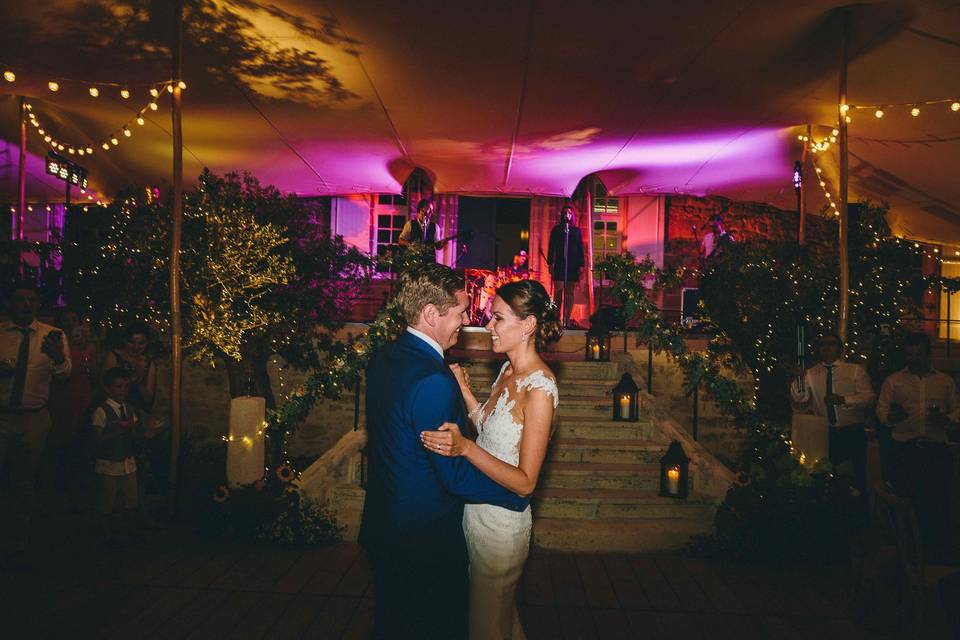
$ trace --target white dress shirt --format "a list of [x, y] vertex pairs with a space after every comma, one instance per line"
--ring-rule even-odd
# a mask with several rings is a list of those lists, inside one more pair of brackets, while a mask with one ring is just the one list
[[[931, 406], [936, 406], [952, 420], [956, 420], [960, 411], [955, 382], [949, 375], [931, 369], [921, 377], [904, 369], [888, 376], [882, 386], [876, 412], [879, 420], [890, 427], [893, 439], [903, 442], [920, 437], [946, 442], [945, 428], [926, 425], [928, 412]], [[889, 418], [891, 404], [900, 404], [908, 416], [899, 423], [891, 424]]]
[[[865, 423], [871, 414], [871, 410], [876, 398], [866, 371], [859, 365], [838, 360], [832, 363], [832, 392], [844, 398], [844, 404], [836, 405], [836, 427], [840, 428], [851, 425]], [[798, 391], [796, 379], [791, 385], [790, 392], [794, 404], [807, 405], [807, 410], [817, 416], [828, 417], [828, 412], [825, 402], [827, 375], [827, 365], [819, 363], [805, 371], [803, 392]]]
[[[33, 410], [45, 407], [49, 398], [50, 386], [52, 378], [63, 379], [69, 377], [71, 366], [69, 346], [65, 335], [61, 332], [64, 361], [58, 365], [41, 350], [44, 338], [52, 331], [60, 331], [57, 328], [34, 320], [28, 327], [30, 329], [27, 367], [22, 399], [19, 408], [23, 410]], [[6, 360], [11, 367], [16, 367], [20, 347], [23, 336], [18, 327], [11, 321], [0, 323], [0, 360]], [[9, 407], [14, 377], [13, 373], [0, 377], [0, 407]]]
[[405, 330], [430, 345], [443, 359], [444, 355], [443, 348], [432, 338], [422, 332], [408, 326]]

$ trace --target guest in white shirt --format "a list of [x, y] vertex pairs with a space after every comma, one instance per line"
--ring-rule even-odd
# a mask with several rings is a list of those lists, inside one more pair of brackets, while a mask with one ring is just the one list
[[864, 428], [871, 415], [876, 397], [865, 369], [859, 365], [841, 360], [842, 342], [836, 334], [825, 334], [818, 340], [818, 352], [819, 362], [804, 372], [802, 390], [798, 385], [798, 381], [793, 381], [790, 390], [794, 411], [809, 413], [826, 418], [829, 428], [829, 455], [831, 463], [835, 465], [848, 461], [853, 465], [857, 486], [862, 492], [865, 488], [866, 435]]
[[915, 333], [907, 335], [904, 344], [906, 368], [890, 375], [883, 383], [876, 411], [878, 419], [890, 428], [892, 441], [888, 462], [888, 477], [899, 494], [910, 497], [914, 505], [928, 556], [937, 560], [944, 560], [949, 552], [949, 497], [952, 475], [952, 456], [946, 445], [946, 427], [960, 416], [960, 403], [955, 382], [951, 377], [932, 368], [930, 364], [930, 339], [925, 334]]
[[28, 284], [15, 284], [7, 297], [10, 321], [0, 323], [0, 468], [7, 462], [10, 466], [10, 476], [14, 496], [11, 513], [0, 513], [3, 562], [10, 569], [24, 566], [24, 554], [29, 533], [29, 517], [34, 505], [35, 478], [51, 422], [47, 406], [52, 378], [67, 379], [71, 369], [67, 341], [62, 331], [36, 320], [39, 298], [36, 288]]

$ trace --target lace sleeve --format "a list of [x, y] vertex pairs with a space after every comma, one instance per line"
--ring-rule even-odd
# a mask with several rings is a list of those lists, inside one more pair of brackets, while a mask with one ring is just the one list
[[503, 364], [497, 376], [491, 385], [491, 390], [494, 389], [502, 377], [505, 371], [509, 365], [509, 359], [503, 363]]
[[556, 382], [552, 379], [546, 376], [541, 369], [530, 374], [521, 380], [516, 381], [517, 390], [528, 389], [540, 389], [552, 396], [554, 409], [558, 408], [559, 400], [559, 394]]

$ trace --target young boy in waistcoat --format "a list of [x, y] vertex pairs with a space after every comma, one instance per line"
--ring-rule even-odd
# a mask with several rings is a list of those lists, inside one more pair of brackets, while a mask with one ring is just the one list
[[[116, 367], [107, 370], [103, 375], [102, 382], [106, 398], [93, 412], [91, 421], [94, 428], [96, 445], [96, 458], [94, 470], [97, 478], [99, 511], [101, 515], [106, 548], [118, 547], [121, 521], [130, 539], [142, 540], [137, 516], [138, 496], [137, 470], [132, 445], [135, 430], [138, 426], [139, 418], [133, 406], [126, 402], [130, 383], [129, 374], [122, 368]], [[122, 513], [115, 509], [119, 497]]]

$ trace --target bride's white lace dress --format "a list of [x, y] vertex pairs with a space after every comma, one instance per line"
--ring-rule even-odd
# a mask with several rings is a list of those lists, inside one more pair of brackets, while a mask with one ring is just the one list
[[[531, 507], [520, 513], [490, 504], [467, 504], [464, 510], [463, 526], [470, 560], [470, 640], [507, 639], [525, 638], [516, 613], [515, 592], [528, 554], [532, 523]], [[518, 467], [520, 442], [524, 425], [517, 422], [513, 412], [516, 402], [515, 395], [525, 388], [541, 390], [551, 395], [555, 410], [559, 401], [556, 383], [539, 369], [506, 386], [497, 398], [490, 397], [470, 414], [480, 431], [476, 443], [496, 458]], [[505, 363], [493, 385], [494, 389], [510, 363]], [[487, 414], [487, 405], [495, 401], [495, 407]]]

